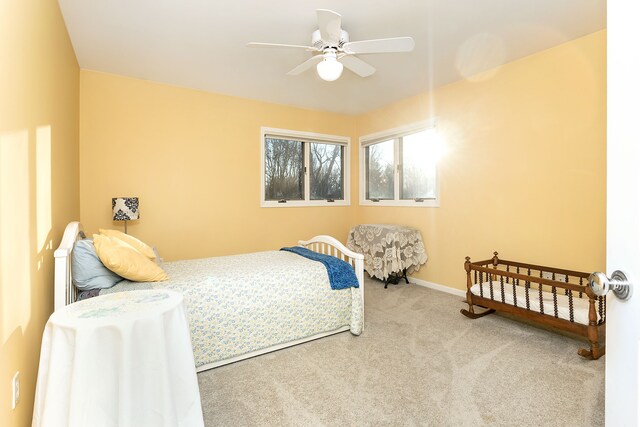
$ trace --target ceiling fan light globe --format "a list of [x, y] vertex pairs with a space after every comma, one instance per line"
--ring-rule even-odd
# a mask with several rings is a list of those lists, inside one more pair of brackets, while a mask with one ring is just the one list
[[334, 81], [338, 79], [341, 75], [343, 70], [343, 65], [334, 58], [328, 57], [330, 58], [324, 58], [321, 62], [317, 64], [317, 72], [320, 78], [326, 81]]

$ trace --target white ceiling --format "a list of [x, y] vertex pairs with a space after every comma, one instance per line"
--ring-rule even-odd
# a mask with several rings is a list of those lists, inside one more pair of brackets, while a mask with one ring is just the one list
[[[602, 29], [606, 26], [606, 0], [306, 0], [58, 0], [81, 68], [145, 79], [213, 92], [308, 108], [351, 114], [359, 114], [460, 79], [490, 68]], [[410, 53], [363, 55], [358, 56], [377, 68], [377, 72], [369, 78], [360, 78], [348, 71], [336, 82], [321, 81], [313, 69], [299, 76], [286, 76], [288, 71], [311, 56], [310, 52], [294, 50], [252, 49], [244, 46], [250, 41], [308, 45], [316, 23], [317, 8], [331, 9], [341, 14], [343, 28], [349, 32], [351, 41], [409, 35], [415, 39], [416, 49]]]

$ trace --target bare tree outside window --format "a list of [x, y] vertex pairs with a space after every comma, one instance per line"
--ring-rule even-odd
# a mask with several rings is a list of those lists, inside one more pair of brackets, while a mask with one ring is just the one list
[[304, 159], [303, 142], [294, 140], [271, 138], [266, 137], [265, 140], [265, 200], [304, 200]]
[[310, 196], [311, 200], [340, 200], [344, 199], [343, 172], [343, 157], [344, 147], [340, 145], [321, 143], [310, 143]]
[[394, 199], [394, 141], [390, 140], [366, 146], [365, 151], [366, 161], [367, 199]]
[[349, 180], [349, 144], [351, 140], [347, 137], [281, 129], [261, 128], [262, 138], [263, 174], [261, 178], [262, 195], [260, 207], [338, 206], [349, 206], [349, 195], [347, 191]]
[[445, 149], [443, 142], [437, 130], [433, 125], [422, 130], [414, 129], [403, 132], [395, 130], [385, 137], [389, 139], [378, 142], [363, 142], [365, 199], [385, 206], [439, 206], [437, 182], [437, 164]]

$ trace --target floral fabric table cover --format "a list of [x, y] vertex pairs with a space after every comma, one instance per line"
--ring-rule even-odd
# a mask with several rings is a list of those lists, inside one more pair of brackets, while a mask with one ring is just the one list
[[399, 273], [406, 269], [408, 274], [419, 270], [420, 266], [427, 261], [427, 256], [420, 231], [412, 227], [390, 224], [361, 224], [350, 229], [347, 244], [348, 248], [364, 255], [364, 268], [370, 276], [385, 280], [393, 273]]

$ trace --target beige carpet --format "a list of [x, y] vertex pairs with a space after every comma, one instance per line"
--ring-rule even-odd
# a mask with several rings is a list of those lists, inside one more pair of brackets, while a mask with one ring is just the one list
[[364, 335], [356, 337], [347, 332], [201, 373], [199, 381], [206, 426], [293, 425], [299, 426], [396, 425], [463, 426], [493, 425], [516, 426], [598, 426], [604, 424], [604, 358], [589, 362], [575, 354], [583, 342], [494, 315], [471, 321], [458, 312], [464, 305], [459, 297], [413, 285], [391, 285], [385, 291], [381, 282], [367, 280], [365, 288], [366, 323]]

